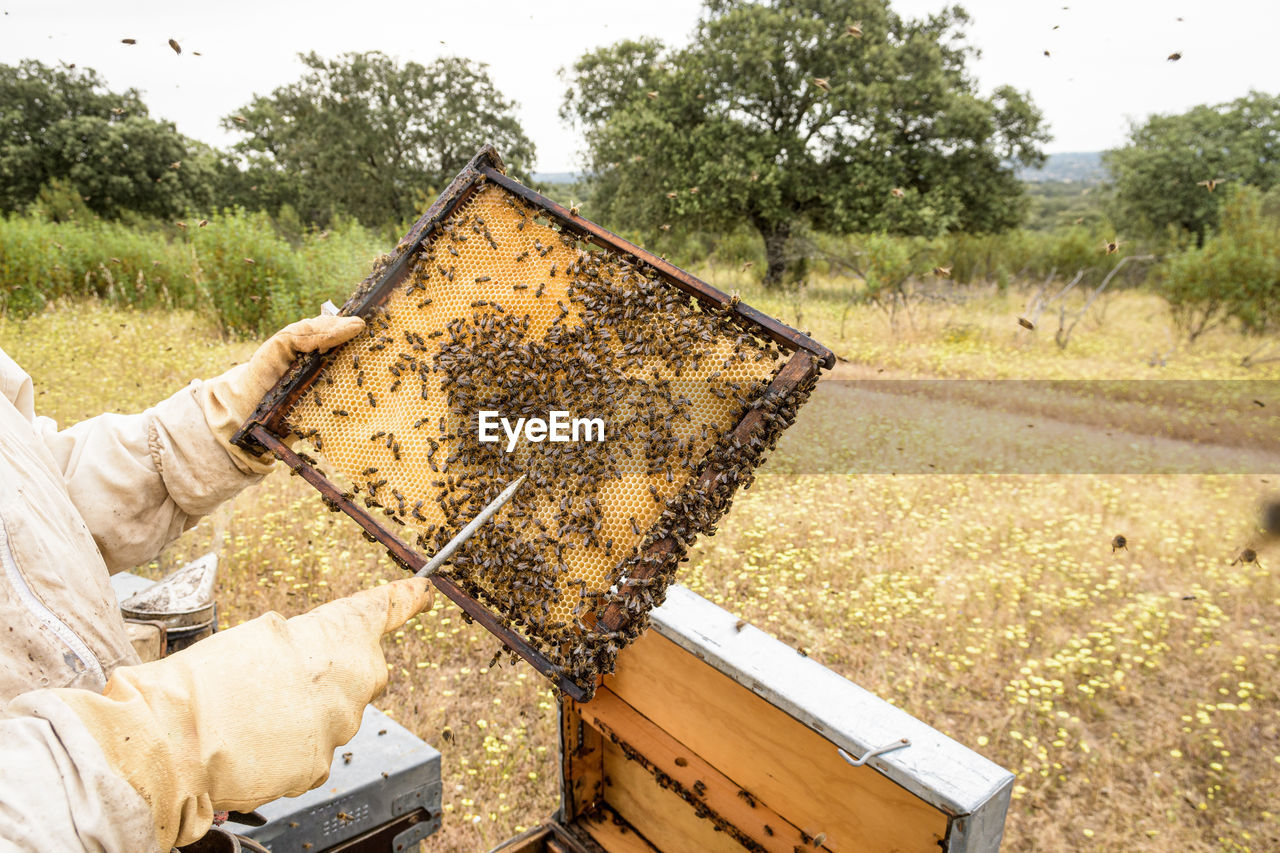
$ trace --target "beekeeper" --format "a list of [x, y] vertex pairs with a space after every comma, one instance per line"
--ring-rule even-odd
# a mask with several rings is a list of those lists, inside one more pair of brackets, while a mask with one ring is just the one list
[[295, 323], [267, 340], [248, 362], [212, 380], [197, 382], [139, 415], [102, 415], [61, 431], [50, 420], [35, 416], [33, 382], [0, 350], [0, 791], [0, 851], [165, 851], [203, 837], [216, 810], [250, 810], [279, 796], [300, 794], [325, 780], [333, 750], [356, 734], [365, 705], [386, 685], [387, 672], [379, 638], [421, 611], [429, 601], [426, 580], [403, 580], [332, 602], [287, 621], [274, 612], [215, 635], [161, 661], [140, 664], [130, 644], [107, 575], [148, 561], [198, 519], [270, 471], [271, 463], [232, 446], [230, 437], [299, 352], [324, 350], [348, 340], [364, 327], [359, 317], [321, 317]]

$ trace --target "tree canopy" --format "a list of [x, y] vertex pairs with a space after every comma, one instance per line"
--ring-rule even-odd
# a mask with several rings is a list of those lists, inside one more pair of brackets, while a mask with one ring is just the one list
[[766, 283], [781, 283], [790, 257], [788, 243], [796, 230], [807, 225], [828, 231], [881, 230], [912, 234], [1001, 230], [1018, 224], [1022, 190], [1013, 168], [1044, 162], [1039, 146], [1047, 139], [1040, 114], [1025, 95], [1005, 86], [982, 98], [964, 65], [975, 53], [962, 39], [967, 15], [957, 6], [916, 21], [899, 17], [884, 0], [708, 0], [690, 46], [675, 50], [653, 40], [627, 40], [586, 53], [565, 75], [569, 84], [561, 114], [581, 124], [587, 147], [587, 169], [596, 182], [593, 213], [621, 225], [651, 229], [663, 226], [729, 227], [746, 220], [762, 234], [768, 258]]
[[70, 66], [50, 67], [31, 59], [14, 66], [0, 64], [0, 209], [16, 210], [33, 203], [46, 185], [57, 184], [79, 192], [89, 210], [105, 217], [116, 217], [128, 211], [159, 217], [176, 215], [209, 202], [215, 177], [216, 156], [210, 148], [178, 133], [172, 124], [151, 119], [136, 89], [111, 93], [94, 70]]
[[307, 221], [323, 221], [334, 211], [346, 213], [373, 227], [417, 215], [432, 193], [442, 189], [486, 141], [493, 141], [517, 176], [526, 177], [535, 152], [514, 115], [515, 105], [494, 88], [485, 65], [452, 56], [424, 65], [414, 62], [401, 63], [377, 51], [345, 54], [328, 61], [313, 53], [300, 56], [308, 72], [298, 81], [255, 99], [222, 122], [227, 128], [245, 135], [234, 147], [246, 160], [245, 178], [239, 183], [257, 185], [257, 191], [291, 203]]
[[1254, 91], [1229, 103], [1197, 106], [1180, 115], [1158, 115], [1131, 127], [1127, 145], [1104, 153], [1104, 159], [1114, 182], [1119, 220], [1157, 232], [1171, 226], [1195, 235], [1200, 242], [1217, 223], [1224, 194], [1219, 187], [1220, 183], [1247, 184], [1265, 191], [1280, 183], [1280, 97]]

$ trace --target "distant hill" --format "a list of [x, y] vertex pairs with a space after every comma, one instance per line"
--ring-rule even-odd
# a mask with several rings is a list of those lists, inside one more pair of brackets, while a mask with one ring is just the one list
[[1101, 162], [1101, 152], [1065, 152], [1049, 155], [1045, 166], [1040, 169], [1021, 169], [1018, 174], [1020, 180], [1033, 183], [1046, 182], [1098, 183], [1107, 179], [1107, 173]]
[[581, 174], [577, 172], [532, 172], [532, 180], [549, 184], [568, 184], [577, 182], [580, 178]]
[[[1019, 170], [1018, 177], [1021, 181], [1033, 183], [1052, 182], [1063, 182], [1087, 184], [1098, 183], [1108, 178], [1101, 161], [1101, 152], [1066, 152], [1049, 155], [1045, 166], [1039, 170], [1025, 169]], [[581, 180], [581, 172], [533, 172], [532, 179], [547, 184], [571, 184]]]

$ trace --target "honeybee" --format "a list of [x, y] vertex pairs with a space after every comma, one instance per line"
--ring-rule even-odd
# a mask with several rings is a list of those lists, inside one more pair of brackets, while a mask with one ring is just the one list
[[1239, 564], [1258, 564], [1257, 555], [1256, 551], [1252, 548], [1246, 547], [1239, 553], [1231, 564], [1233, 566]]
[[855, 38], [863, 38], [862, 22], [859, 20], [847, 25], [844, 35]]
[[247, 120], [244, 116], [240, 115], [235, 115], [231, 117], [235, 123], [243, 125], [243, 124], [247, 124]]
[[1224, 183], [1227, 179], [1220, 178], [1216, 179], [1210, 179], [1198, 182], [1196, 185], [1205, 187], [1208, 192], [1213, 192], [1219, 184]]
[[1171, 62], [1175, 62], [1179, 61], [1182, 57], [1182, 52], [1176, 51], [1168, 55], [1167, 60]]
[[207, 219], [201, 219], [198, 223], [198, 227], [202, 228], [207, 226], [209, 224]]
[[905, 190], [899, 187], [895, 187], [890, 190], [891, 195], [896, 198], [903, 198], [905, 195]]
[[129, 45], [134, 45], [137, 43], [135, 38], [125, 38], [121, 39], [121, 43]]
[[254, 265], [257, 263], [254, 259], [247, 257], [243, 259], [245, 264], [250, 265]]
[[813, 78], [811, 82], [816, 86], [826, 92], [831, 92], [831, 88], [828, 78], [818, 78]]
[[1126, 537], [1118, 534], [1112, 540], [1111, 545], [1113, 553], [1117, 552], [1119, 550], [1124, 550], [1128, 551]]
[[1109, 255], [1117, 252], [1122, 243], [1118, 238], [1114, 238], [1111, 241], [1104, 243], [1103, 248], [1105, 254]]
[[182, 50], [178, 42], [174, 39], [170, 38], [168, 41], [169, 46], [171, 47], [176, 54], [181, 54]]
[[744, 272], [754, 266], [754, 262], [750, 261], [746, 261], [748, 262], [744, 262], [739, 272]]
[[936, 266], [933, 270], [934, 275], [946, 278], [950, 278], [952, 273], [953, 266]]
[[646, 94], [650, 100], [654, 100], [658, 98], [660, 92], [656, 91], [648, 91]]
[[1029, 330], [1035, 330], [1035, 324], [1031, 321], [1023, 317], [1018, 317], [1018, 322], [1020, 326]]

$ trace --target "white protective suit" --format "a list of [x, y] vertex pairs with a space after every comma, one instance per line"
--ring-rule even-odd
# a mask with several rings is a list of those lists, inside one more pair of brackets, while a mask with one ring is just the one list
[[[301, 320], [273, 336], [245, 363], [212, 380], [194, 383], [141, 415], [102, 415], [64, 430], [34, 414], [32, 380], [0, 350], [0, 851], [156, 851], [201, 839], [218, 809], [248, 810], [280, 796], [300, 794], [324, 781], [334, 749], [355, 735], [364, 706], [386, 686], [388, 668], [378, 640], [430, 604], [429, 582], [411, 578], [368, 589], [287, 620], [272, 612], [213, 636], [161, 661], [139, 664], [108, 582], [109, 573], [149, 560], [200, 517], [266, 473], [271, 464], [230, 445], [230, 436], [297, 354], [339, 345], [364, 327], [358, 317]], [[237, 675], [266, 659], [277, 667], [274, 679], [251, 688], [256, 714], [246, 714], [247, 699]]]
[[234, 459], [211, 431], [199, 401], [199, 381], [139, 415], [101, 415], [60, 431], [50, 419], [35, 416], [33, 382], [9, 356], [0, 350], [0, 709], [0, 826], [0, 850], [155, 850], [150, 810], [135, 790], [112, 770], [97, 743], [74, 713], [48, 693], [10, 702], [21, 693], [43, 687], [80, 687], [100, 692], [114, 667], [138, 663], [109, 583], [109, 574], [147, 561], [201, 517], [263, 476], [270, 466], [243, 456]]

